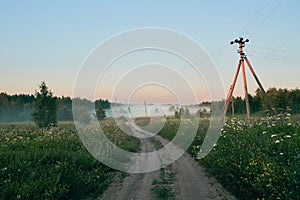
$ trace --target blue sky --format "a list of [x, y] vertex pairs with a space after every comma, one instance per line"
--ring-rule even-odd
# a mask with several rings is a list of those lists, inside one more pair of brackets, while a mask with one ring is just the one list
[[[6, 92], [10, 94], [19, 93], [33, 93], [41, 81], [46, 81], [56, 96], [71, 96], [76, 75], [83, 61], [96, 46], [111, 36], [123, 31], [143, 27], [157, 27], [166, 28], [181, 32], [192, 38], [202, 45], [211, 57], [222, 76], [226, 91], [232, 81], [238, 60], [238, 55], [236, 51], [236, 46], [230, 46], [229, 41], [241, 36], [251, 39], [245, 49], [249, 59], [263, 84], [267, 88], [272, 87], [295, 88], [300, 86], [300, 69], [298, 63], [300, 48], [300, 15], [299, 11], [300, 5], [299, 1], [286, 0], [222, 1], [213, 0], [211, 1], [0, 1], [0, 67], [1, 71], [0, 78], [0, 92]], [[249, 92], [253, 93], [257, 87], [250, 74], [248, 74]], [[242, 95], [242, 83], [240, 79], [235, 94]]]

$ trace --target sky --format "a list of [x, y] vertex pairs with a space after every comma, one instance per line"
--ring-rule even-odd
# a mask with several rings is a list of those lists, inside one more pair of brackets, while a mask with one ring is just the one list
[[[223, 97], [227, 92], [232, 82], [238, 61], [237, 46], [228, 44], [230, 41], [241, 36], [250, 40], [244, 49], [249, 60], [265, 88], [275, 87], [292, 89], [300, 86], [300, 69], [298, 63], [300, 48], [300, 2], [295, 0], [264, 0], [242, 1], [235, 0], [189, 1], [170, 0], [166, 1], [55, 1], [11, 1], [0, 1], [0, 92], [5, 92], [9, 94], [33, 94], [41, 81], [45, 81], [56, 96], [74, 96], [73, 89], [82, 65], [94, 49], [109, 38], [122, 32], [145, 27], [155, 27], [177, 31], [191, 38], [203, 47], [219, 72], [223, 85], [219, 97]], [[136, 102], [142, 102], [143, 95], [170, 97], [174, 98], [174, 93], [167, 89], [159, 89], [151, 84], [144, 87], [137, 86], [135, 91], [131, 92], [131, 98], [136, 94]], [[248, 70], [247, 77], [249, 93], [253, 94], [258, 87]], [[209, 100], [209, 91], [195, 88], [199, 101]], [[242, 80], [240, 75], [234, 95], [243, 95]], [[116, 94], [100, 92], [99, 97], [111, 100]], [[188, 69], [183, 74], [189, 79], [193, 79], [193, 72]], [[134, 61], [130, 64], [130, 58], [125, 58], [120, 65], [133, 65]], [[117, 65], [110, 73], [122, 75]], [[160, 53], [148, 52], [152, 57], [159, 57]], [[138, 57], [139, 61], [143, 60], [145, 55], [137, 55], [133, 59]], [[80, 97], [94, 98], [82, 93]], [[126, 101], [120, 92], [119, 100]], [[205, 85], [203, 80], [198, 79], [200, 85]], [[161, 99], [156, 102], [167, 102], [167, 99]], [[185, 103], [193, 103], [184, 98]], [[148, 56], [145, 63], [151, 62]], [[192, 85], [198, 84], [196, 78]], [[173, 64], [176, 59], [168, 61]], [[102, 91], [109, 90], [106, 86]], [[181, 63], [182, 67], [187, 64]], [[144, 92], [140, 88], [145, 88]]]

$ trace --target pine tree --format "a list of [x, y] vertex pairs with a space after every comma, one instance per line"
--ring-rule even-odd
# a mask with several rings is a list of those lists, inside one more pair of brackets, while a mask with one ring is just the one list
[[40, 91], [36, 91], [35, 96], [36, 99], [34, 103], [34, 109], [32, 114], [33, 120], [39, 127], [46, 127], [55, 126], [57, 123], [56, 116], [57, 108], [57, 104], [56, 99], [43, 81], [40, 86], [39, 85]]

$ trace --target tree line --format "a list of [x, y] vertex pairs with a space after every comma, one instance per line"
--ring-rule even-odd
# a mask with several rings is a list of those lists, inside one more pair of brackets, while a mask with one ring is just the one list
[[[297, 89], [284, 89], [272, 87], [273, 88], [270, 88], [266, 91], [267, 95], [270, 100], [273, 107], [274, 108], [279, 112], [285, 111], [287, 108], [291, 109], [291, 112], [295, 114], [300, 112], [300, 89], [296, 88]], [[255, 94], [253, 95], [248, 94], [249, 104], [250, 108], [250, 112], [252, 113], [264, 111], [268, 111], [269, 107], [267, 101], [264, 97], [264, 96], [262, 92], [259, 88], [255, 91]], [[241, 97], [237, 96], [239, 97], [233, 97], [232, 101], [234, 105], [234, 113], [239, 114], [245, 114], [246, 112], [246, 108], [245, 99]], [[227, 113], [228, 115], [232, 113], [232, 106], [229, 106]]]
[[[96, 115], [98, 119], [103, 119], [106, 117], [104, 109], [107, 109], [111, 107], [111, 103], [107, 100], [100, 99], [93, 102], [86, 99], [82, 99], [78, 98], [72, 99], [69, 97], [55, 97], [43, 81], [40, 86], [40, 90], [36, 91], [35, 95], [21, 94], [10, 95], [5, 93], [0, 93], [0, 122], [33, 121], [37, 120], [34, 118], [44, 118], [45, 120], [56, 121], [73, 121], [72, 106], [72, 100], [79, 100], [82, 105], [94, 105], [95, 107]], [[300, 113], [300, 89], [278, 89], [273, 87], [267, 90], [267, 94], [272, 103], [273, 107], [279, 112], [283, 111], [290, 107], [292, 113]], [[259, 112], [269, 110], [268, 105], [266, 100], [262, 94], [261, 90], [257, 89], [254, 95], [248, 95], [250, 109], [251, 113]], [[246, 114], [245, 98], [239, 97], [233, 97], [234, 111], [235, 114]], [[227, 114], [230, 115], [232, 112], [232, 106], [229, 106]], [[88, 115], [88, 113], [83, 113], [83, 115]], [[47, 116], [50, 118], [46, 120]]]
[[[72, 99], [69, 97], [55, 97], [43, 81], [40, 86], [40, 90], [36, 91], [35, 95], [25, 94], [18, 94], [10, 95], [4, 92], [0, 93], [0, 122], [6, 122], [29, 121], [35, 121], [35, 118], [45, 118], [45, 124], [47, 120], [54, 121], [73, 121], [72, 106]], [[75, 98], [84, 104], [95, 104], [95, 109], [98, 113], [99, 117], [105, 118], [105, 114], [104, 109], [110, 108], [111, 104], [108, 100], [104, 100], [100, 99], [93, 102], [89, 100], [85, 99]]]

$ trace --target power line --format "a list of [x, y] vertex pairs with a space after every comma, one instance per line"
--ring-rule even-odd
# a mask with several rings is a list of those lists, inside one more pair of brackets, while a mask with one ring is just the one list
[[254, 54], [248, 54], [249, 57], [256, 57], [261, 58], [265, 60], [274, 60], [274, 59], [283, 61], [292, 62], [298, 62], [299, 58], [294, 57], [294, 59], [292, 58], [286, 57], [283, 55], [273, 55], [275, 56], [269, 55], [265, 55], [265, 56]]
[[[295, 41], [299, 36], [300, 35], [296, 35], [296, 37], [295, 38], [295, 33], [299, 28], [300, 27], [296, 27], [296, 28], [292, 30], [289, 34], [287, 38], [289, 38], [293, 37], [293, 40], [288, 40], [287, 42], [285, 38], [280, 44], [280, 48], [277, 50], [283, 52], [281, 53], [276, 56], [269, 62], [266, 64], [272, 64], [277, 61], [281, 59], [280, 58], [285, 56], [285, 54], [290, 53], [290, 47], [294, 45]], [[294, 56], [289, 56], [292, 57]]]
[[277, 49], [263, 46], [259, 45], [252, 45], [252, 47], [256, 48], [260, 48], [265, 50], [276, 51], [282, 51], [282, 49]]
[[[197, 65], [213, 57], [216, 57], [217, 55], [219, 56], [223, 54], [225, 50], [229, 48], [227, 44], [226, 46], [222, 47], [206, 56], [198, 60], [198, 61], [192, 64]], [[189, 64], [183, 68], [179, 70], [179, 72], [183, 72], [192, 67], [194, 66], [191, 64]]]
[[280, 0], [276, 3], [278, 4], [275, 4], [267, 14], [266, 16], [260, 24], [259, 24], [251, 35], [253, 37], [255, 34], [262, 26], [271, 16], [273, 13], [279, 6], [282, 2], [284, 0]]
[[[270, 2], [267, 0], [265, 1], [264, 1], [254, 13], [246, 25], [241, 33], [241, 35], [247, 35], [253, 37], [260, 29], [271, 16], [273, 13], [279, 6], [282, 2], [284, 0], [280, 0], [275, 4], [272, 5], [274, 6], [269, 6]], [[269, 11], [266, 10], [267, 6], [268, 8], [270, 7]], [[267, 13], [264, 15], [264, 19], [263, 17], [263, 13]], [[272, 4], [275, 1], [271, 1]], [[261, 19], [260, 21], [258, 20]]]
[[249, 30], [250, 31], [254, 24], [257, 20], [258, 18], [265, 9], [267, 5], [268, 0], [265, 0], [261, 5], [252, 16], [246, 25], [241, 33], [241, 35], [245, 35], [245, 32], [246, 34]]

